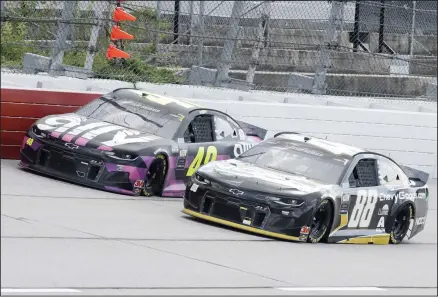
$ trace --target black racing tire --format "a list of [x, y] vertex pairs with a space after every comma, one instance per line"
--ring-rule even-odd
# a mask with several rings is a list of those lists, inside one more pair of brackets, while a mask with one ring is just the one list
[[307, 241], [313, 243], [326, 242], [330, 231], [333, 220], [333, 204], [327, 198], [321, 202], [315, 210], [313, 215], [309, 233]]
[[162, 194], [164, 183], [166, 176], [168, 168], [168, 160], [165, 155], [159, 154], [151, 164], [148, 171], [147, 176], [147, 180], [146, 180], [143, 192], [144, 196], [150, 197], [151, 196], [161, 196]]
[[390, 232], [390, 244], [400, 244], [406, 236], [410, 226], [411, 221], [414, 217], [413, 211], [413, 207], [410, 203], [397, 210], [395, 214], [395, 219]]

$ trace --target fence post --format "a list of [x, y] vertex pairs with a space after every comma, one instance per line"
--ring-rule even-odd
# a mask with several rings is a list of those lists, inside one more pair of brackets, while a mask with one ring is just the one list
[[261, 11], [261, 15], [258, 26], [257, 38], [257, 42], [253, 49], [249, 67], [246, 78], [246, 81], [251, 84], [253, 83], [255, 75], [256, 68], [258, 64], [259, 60], [260, 51], [265, 45], [265, 35], [266, 29], [268, 25], [268, 21], [270, 17], [271, 9], [271, 1], [265, 1], [262, 5]]
[[191, 64], [201, 66], [202, 62], [203, 39], [204, 27], [204, 1], [191, 1], [191, 10], [190, 33], [190, 39], [189, 43], [192, 48], [194, 52], [196, 47], [195, 61]]
[[160, 27], [161, 17], [161, 12], [162, 2], [159, 0], [158, 0], [156, 4], [156, 31], [157, 31], [155, 35], [155, 53], [158, 53], [159, 51], [160, 35], [161, 25]]
[[[336, 47], [339, 43], [342, 32], [342, 28], [344, 12], [344, 1], [333, 1], [332, 3], [328, 27], [326, 31], [325, 44], [321, 46], [319, 58], [319, 64], [316, 69], [313, 83], [312, 92], [314, 94], [326, 94], [326, 77], [327, 71], [331, 65], [330, 55], [330, 51], [332, 47]], [[339, 34], [336, 32], [339, 31]]]
[[[88, 71], [92, 71], [92, 69], [94, 62], [95, 55], [97, 51], [97, 44], [99, 36], [100, 30], [103, 26], [103, 12], [109, 9], [109, 1], [103, 1], [101, 2], [95, 2], [93, 7], [94, 15], [97, 20], [97, 24], [92, 27], [90, 35], [90, 39], [88, 45], [88, 50], [87, 55], [85, 61], [84, 68]], [[98, 8], [100, 4], [104, 4], [104, 7], [101, 9]]]
[[415, 30], [416, 12], [416, 1], [413, 1], [413, 8], [412, 23], [411, 28], [410, 45], [410, 56], [412, 59], [413, 52], [413, 48], [415, 40], [414, 38]]
[[218, 87], [224, 81], [228, 79], [228, 72], [231, 65], [231, 60], [234, 48], [238, 34], [239, 30], [239, 25], [240, 17], [244, 8], [245, 1], [234, 1], [230, 22], [230, 28], [228, 31], [224, 44], [220, 60], [217, 67], [217, 71], [214, 85]]
[[58, 28], [55, 42], [54, 47], [52, 52], [52, 56], [49, 73], [52, 76], [59, 75], [59, 73], [63, 71], [62, 63], [63, 63], [64, 52], [67, 46], [67, 37], [70, 30], [70, 26], [67, 22], [72, 20], [74, 9], [77, 3], [76, 1], [64, 1], [63, 4], [64, 5], [61, 18], [61, 21], [58, 21]]

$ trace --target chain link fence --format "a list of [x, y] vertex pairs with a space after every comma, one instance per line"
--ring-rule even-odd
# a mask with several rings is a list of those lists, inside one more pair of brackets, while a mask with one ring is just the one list
[[[358, 96], [436, 99], [437, 45], [437, 5], [435, 1], [129, 1], [1, 1], [1, 56], [2, 72], [32, 73], [45, 72], [54, 75], [116, 79], [124, 81], [183, 84], [282, 92]], [[118, 5], [137, 18], [135, 22], [122, 22], [121, 29], [133, 35], [136, 39], [116, 43], [118, 48], [130, 54], [131, 58], [124, 60], [109, 60], [105, 57], [113, 24], [112, 13]]]

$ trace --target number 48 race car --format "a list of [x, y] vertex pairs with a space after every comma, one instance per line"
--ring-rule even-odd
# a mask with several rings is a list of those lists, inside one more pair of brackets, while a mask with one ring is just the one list
[[185, 183], [200, 166], [211, 161], [233, 158], [241, 154], [265, 137], [266, 130], [243, 122], [236, 121], [223, 112], [201, 107], [178, 100], [153, 94], [135, 89], [118, 89], [94, 100], [73, 113], [48, 116], [38, 120], [27, 132], [21, 148], [21, 167], [29, 169], [85, 185], [111, 191], [134, 195], [157, 195], [182, 197], [185, 189]]
[[256, 233], [281, 239], [306, 242], [353, 243], [377, 244], [400, 243], [406, 237], [411, 238], [423, 230], [428, 210], [428, 200], [429, 192], [427, 182], [429, 175], [424, 172], [399, 165], [386, 156], [337, 143], [289, 132], [283, 132], [258, 144], [232, 160], [212, 162], [198, 169], [187, 184], [184, 200], [184, 213], [192, 216]]

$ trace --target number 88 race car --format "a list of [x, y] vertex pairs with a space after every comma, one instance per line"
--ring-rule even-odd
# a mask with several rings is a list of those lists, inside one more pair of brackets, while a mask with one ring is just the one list
[[187, 185], [184, 200], [184, 213], [192, 216], [260, 234], [277, 238], [295, 241], [314, 242], [383, 244], [393, 243], [398, 244], [406, 237], [411, 238], [423, 230], [428, 210], [428, 174], [408, 167], [400, 166], [391, 159], [378, 153], [371, 152], [337, 143], [293, 133], [278, 133], [272, 138], [264, 141], [232, 160], [212, 162], [198, 169]]
[[219, 111], [201, 107], [171, 98], [152, 94], [136, 89], [118, 89], [94, 100], [73, 113], [48, 116], [39, 120], [30, 128], [25, 137], [21, 149], [21, 167], [29, 169], [85, 185], [111, 191], [133, 195], [157, 195], [182, 197], [185, 189], [185, 183], [200, 166], [211, 161], [233, 158], [244, 152], [265, 137], [266, 130], [233, 119], [228, 115]]

